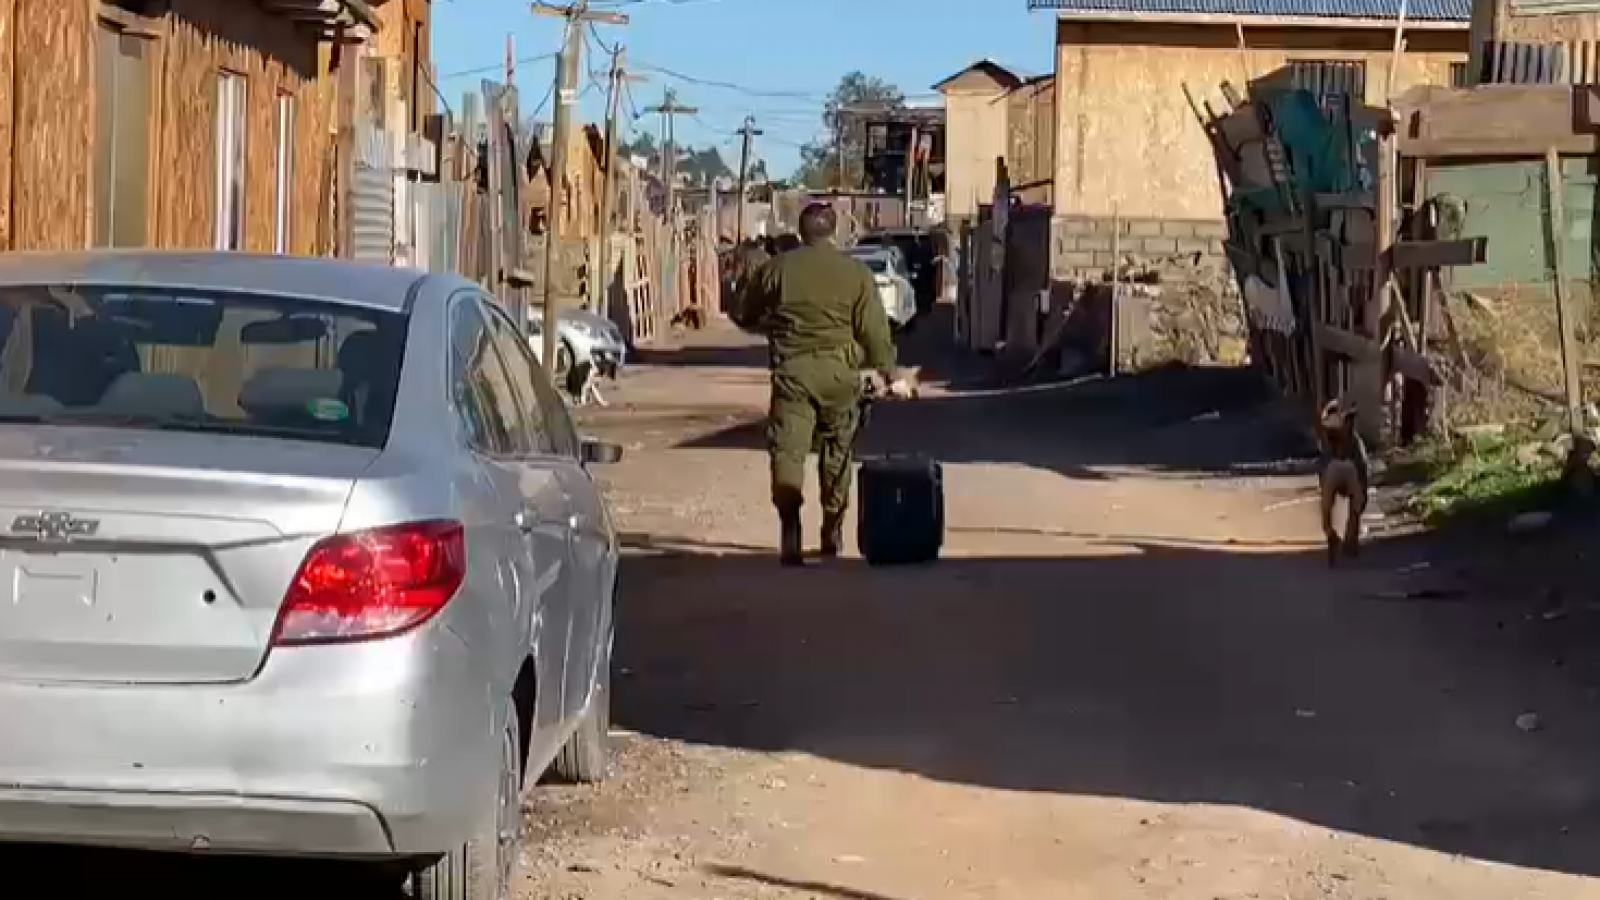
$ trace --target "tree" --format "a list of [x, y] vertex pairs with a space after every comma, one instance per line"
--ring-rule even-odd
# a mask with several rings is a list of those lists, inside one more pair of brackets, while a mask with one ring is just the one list
[[631, 141], [626, 139], [619, 143], [619, 151], [626, 155], [639, 156], [649, 159], [655, 158], [659, 153], [654, 136], [651, 132], [641, 130]]
[[692, 184], [699, 185], [709, 184], [720, 178], [732, 177], [733, 173], [716, 148], [712, 147], [698, 149], [685, 145], [676, 170]]
[[[793, 180], [806, 187], [814, 189], [846, 188], [859, 185], [863, 179], [863, 154], [865, 135], [858, 113], [879, 110], [897, 110], [905, 107], [904, 94], [898, 88], [882, 79], [856, 71], [845, 75], [826, 101], [823, 118], [825, 136], [802, 147], [800, 165]], [[843, 183], [840, 179], [839, 152], [842, 148], [845, 162]]]
[[[707, 184], [720, 177], [732, 177], [734, 173], [715, 147], [696, 148], [691, 145], [681, 143], [678, 147], [677, 170], [680, 177], [694, 185]], [[644, 158], [649, 169], [653, 172], [659, 169], [662, 149], [651, 132], [640, 130], [632, 140], [622, 142], [618, 148], [623, 153]]]

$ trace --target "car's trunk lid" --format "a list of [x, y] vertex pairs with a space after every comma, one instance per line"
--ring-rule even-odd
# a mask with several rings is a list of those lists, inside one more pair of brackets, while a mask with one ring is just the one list
[[212, 683], [248, 680], [262, 664], [281, 603], [305, 553], [316, 540], [336, 530], [354, 483], [379, 451], [342, 445], [209, 435], [84, 428], [14, 427], [0, 431], [0, 679], [116, 683]]

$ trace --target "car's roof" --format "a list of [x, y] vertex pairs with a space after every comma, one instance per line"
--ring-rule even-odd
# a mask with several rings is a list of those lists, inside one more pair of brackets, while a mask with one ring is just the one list
[[415, 287], [430, 274], [421, 270], [335, 259], [212, 251], [95, 250], [87, 251], [0, 253], [0, 286], [26, 284], [139, 284], [297, 296], [337, 301], [396, 311], [403, 311]]

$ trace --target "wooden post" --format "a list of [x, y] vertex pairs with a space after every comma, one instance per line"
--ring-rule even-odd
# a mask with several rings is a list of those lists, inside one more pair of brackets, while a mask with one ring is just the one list
[[1549, 224], [1554, 266], [1554, 291], [1560, 335], [1560, 344], [1569, 430], [1575, 437], [1583, 433], [1582, 390], [1580, 376], [1580, 363], [1573, 312], [1569, 305], [1569, 271], [1565, 255], [1566, 229], [1563, 196], [1564, 186], [1559, 155], [1556, 148], [1552, 147], [1546, 153], [1547, 196], [1549, 209]]
[[611, 279], [611, 243], [616, 192], [618, 188], [616, 174], [618, 159], [617, 145], [618, 115], [623, 84], [624, 49], [619, 45], [614, 51], [608, 88], [606, 125], [603, 150], [605, 157], [601, 188], [600, 211], [598, 224], [599, 240], [596, 256], [597, 262], [590, 280], [590, 300], [596, 305], [593, 311], [609, 316], [609, 291]]
[[1121, 286], [1120, 269], [1121, 247], [1120, 234], [1121, 230], [1120, 209], [1113, 212], [1111, 290], [1108, 305], [1108, 354], [1107, 375], [1113, 377], [1118, 374], [1119, 362], [1119, 334], [1118, 321]]
[[336, 44], [336, 132], [335, 163], [337, 237], [335, 243], [336, 256], [347, 259], [354, 258], [354, 222], [351, 212], [353, 200], [353, 181], [355, 165], [355, 128], [359, 113], [361, 42], [349, 40], [346, 30], [342, 29]]
[[553, 374], [557, 363], [558, 345], [558, 306], [555, 287], [556, 258], [564, 225], [563, 205], [573, 108], [576, 102], [576, 56], [581, 46], [581, 28], [575, 21], [568, 23], [564, 50], [556, 56], [556, 70], [554, 131], [549, 172], [550, 198], [546, 229], [543, 265], [542, 340], [542, 358], [546, 371]]
[[[1375, 256], [1371, 291], [1365, 299], [1360, 332], [1377, 344], [1382, 342], [1390, 295], [1388, 284], [1391, 277], [1391, 252], [1396, 239], [1397, 169], [1397, 140], [1390, 123], [1385, 123], [1380, 133], [1377, 180], [1375, 191]], [[1382, 353], [1376, 353], [1356, 363], [1352, 376], [1352, 390], [1357, 410], [1357, 427], [1364, 441], [1375, 449], [1383, 446], [1385, 362]]]
[[579, 58], [583, 44], [582, 29], [588, 23], [598, 21], [613, 24], [627, 24], [628, 17], [621, 14], [588, 11], [588, 0], [575, 0], [571, 6], [563, 7], [540, 4], [533, 7], [534, 14], [558, 17], [565, 20], [564, 48], [557, 56], [556, 67], [554, 133], [549, 173], [550, 189], [550, 213], [547, 220], [543, 266], [542, 343], [543, 364], [547, 372], [554, 373], [557, 353], [558, 307], [555, 298], [554, 276], [555, 260], [563, 225], [561, 210], [571, 125], [577, 97], [576, 83], [579, 70]]

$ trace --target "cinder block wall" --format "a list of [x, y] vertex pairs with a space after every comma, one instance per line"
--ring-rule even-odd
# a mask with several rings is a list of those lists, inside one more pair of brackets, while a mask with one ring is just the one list
[[1146, 261], [1155, 261], [1175, 256], [1199, 254], [1206, 261], [1226, 265], [1223, 242], [1227, 232], [1222, 220], [1155, 218], [1125, 218], [1090, 216], [1064, 216], [1052, 220], [1051, 249], [1051, 278], [1060, 281], [1098, 281], [1114, 265], [1113, 245], [1125, 256], [1132, 254]]

